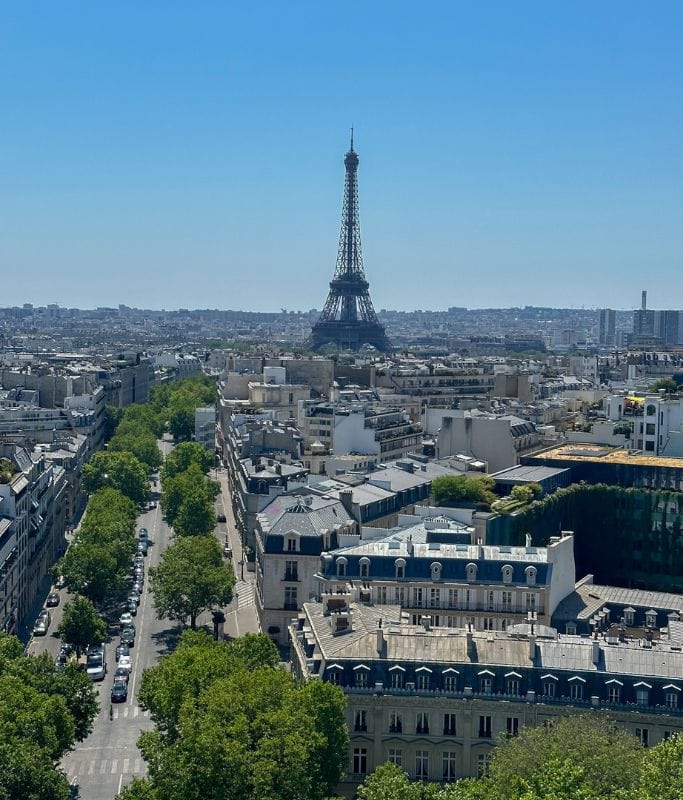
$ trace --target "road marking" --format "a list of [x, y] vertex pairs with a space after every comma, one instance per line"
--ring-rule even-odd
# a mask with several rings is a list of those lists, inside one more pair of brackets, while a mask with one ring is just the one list
[[120, 794], [122, 786], [123, 776], [123, 774], [121, 774], [119, 780], [117, 791], [117, 795]]
[[91, 776], [94, 774], [95, 768], [95, 762], [93, 759], [90, 764], [88, 770], [88, 775]]
[[102, 760], [100, 767], [100, 774], [105, 774], [106, 770], [107, 761], [106, 760]]
[[139, 707], [136, 705], [133, 710], [133, 716], [134, 718], [138, 716], [139, 712]]
[[115, 758], [112, 762], [111, 770], [111, 774], [115, 774], [117, 772], [118, 760]]
[[122, 771], [125, 775], [129, 772], [129, 768], [130, 760], [128, 757], [123, 760], [123, 764]]

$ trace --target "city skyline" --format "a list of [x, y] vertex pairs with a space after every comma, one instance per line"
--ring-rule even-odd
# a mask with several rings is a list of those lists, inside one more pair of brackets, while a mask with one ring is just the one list
[[64, 307], [217, 308], [263, 311], [320, 309], [334, 265], [338, 233], [340, 171], [352, 124], [359, 156], [360, 211], [366, 270], [376, 309], [512, 308], [526, 306], [638, 309], [640, 288], [648, 288], [650, 308], [683, 308], [675, 288], [681, 265], [679, 130], [683, 121], [680, 39], [683, 11], [673, 2], [646, 9], [614, 3], [561, 10], [530, 2], [520, 9], [496, 2], [485, 9], [435, 2], [419, 17], [407, 3], [346, 4], [343, 12], [306, 3], [291, 9], [270, 3], [229, 10], [218, 4], [191, 13], [180, 4], [141, 8], [125, 3], [110, 10], [73, 4], [37, 14], [21, 7], [5, 14], [0, 53], [6, 118], [3, 124], [0, 258], [3, 274], [2, 306], [57, 303]]

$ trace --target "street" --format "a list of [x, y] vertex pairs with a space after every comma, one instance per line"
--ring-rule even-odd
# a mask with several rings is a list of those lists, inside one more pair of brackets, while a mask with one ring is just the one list
[[[146, 774], [146, 765], [136, 744], [141, 732], [154, 728], [148, 713], [137, 705], [137, 692], [144, 669], [157, 663], [160, 656], [174, 647], [182, 628], [171, 620], [157, 620], [149, 588], [149, 568], [157, 564], [172, 535], [172, 529], [163, 519], [158, 502], [157, 507], [141, 514], [136, 521], [136, 533], [142, 527], [148, 528], [151, 544], [145, 563], [145, 583], [137, 615], [134, 619], [136, 634], [135, 645], [131, 652], [133, 665], [126, 702], [110, 705], [110, 693], [116, 667], [115, 650], [119, 640], [118, 632], [112, 629], [107, 648], [107, 675], [103, 681], [95, 684], [100, 699], [100, 711], [94, 722], [90, 736], [64, 757], [61, 766], [74, 787], [78, 787], [80, 800], [112, 800], [132, 778]], [[230, 638], [259, 630], [254, 598], [254, 575], [244, 567], [244, 580], [240, 580], [241, 543], [234, 524], [226, 471], [220, 469], [216, 476], [222, 490], [216, 501], [216, 512], [225, 514], [227, 523], [218, 523], [215, 533], [222, 547], [227, 532], [232, 550], [237, 580], [233, 602], [225, 610], [224, 636]], [[62, 589], [60, 606], [51, 609], [52, 620], [47, 637], [32, 637], [28, 647], [30, 655], [48, 651], [53, 658], [57, 656], [61, 642], [55, 632], [61, 620], [64, 605], [69, 599], [68, 593]], [[203, 612], [196, 622], [212, 632], [211, 612]], [[171, 442], [165, 438], [160, 445], [165, 456], [172, 448]], [[152, 495], [158, 500], [159, 484]]]

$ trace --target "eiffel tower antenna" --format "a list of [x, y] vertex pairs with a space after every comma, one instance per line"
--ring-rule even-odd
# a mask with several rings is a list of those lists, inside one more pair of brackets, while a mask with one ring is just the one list
[[359, 218], [357, 173], [359, 158], [353, 147], [353, 129], [352, 127], [350, 148], [344, 157], [345, 179], [341, 226], [336, 267], [325, 306], [306, 343], [310, 349], [317, 350], [326, 345], [334, 345], [340, 349], [359, 350], [363, 345], [368, 344], [383, 352], [390, 351], [391, 344], [377, 317], [369, 293], [369, 285], [365, 277], [362, 257]]

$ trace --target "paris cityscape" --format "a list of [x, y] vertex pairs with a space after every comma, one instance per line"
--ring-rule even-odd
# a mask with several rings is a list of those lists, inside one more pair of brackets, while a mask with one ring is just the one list
[[679, 201], [671, 131], [681, 119], [681, 10], [674, 4], [569, 9], [433, 2], [419, 18], [409, 4], [367, 6], [353, 1], [349, 6], [167, 7], [96, 9], [77, 3], [63, 12], [17, 9], [7, 16], [8, 115], [0, 292], [0, 799], [33, 800], [673, 800], [683, 797], [683, 327]]

